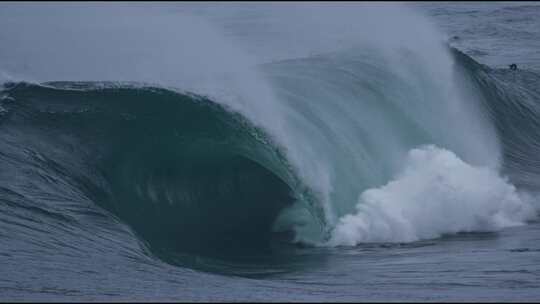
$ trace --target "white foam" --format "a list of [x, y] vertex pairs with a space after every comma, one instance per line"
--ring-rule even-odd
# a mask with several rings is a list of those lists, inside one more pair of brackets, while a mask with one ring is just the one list
[[329, 245], [356, 245], [363, 242], [408, 242], [439, 237], [444, 234], [479, 231], [492, 231], [511, 226], [521, 225], [536, 215], [531, 205], [520, 198], [514, 186], [492, 169], [485, 167], [474, 167], [459, 159], [453, 152], [432, 145], [410, 150], [403, 172], [392, 181], [382, 187], [369, 189], [363, 192], [356, 207], [357, 213], [344, 216], [340, 219], [332, 234]]

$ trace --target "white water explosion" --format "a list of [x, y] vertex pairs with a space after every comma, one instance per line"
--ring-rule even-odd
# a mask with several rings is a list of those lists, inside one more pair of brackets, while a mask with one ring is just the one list
[[439, 237], [445, 234], [461, 232], [491, 231], [512, 226], [520, 225], [533, 218], [534, 211], [532, 206], [520, 198], [514, 186], [510, 184], [495, 171], [486, 167], [475, 167], [464, 162], [450, 151], [431, 146], [410, 150], [405, 168], [395, 179], [381, 187], [366, 190], [360, 195], [356, 214], [350, 214], [341, 218], [329, 242], [330, 245], [354, 245], [364, 242], [408, 242]]

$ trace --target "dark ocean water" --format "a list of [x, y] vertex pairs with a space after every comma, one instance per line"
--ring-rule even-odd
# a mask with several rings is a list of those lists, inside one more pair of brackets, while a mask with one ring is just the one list
[[[494, 301], [532, 301], [540, 299], [540, 222], [537, 215], [540, 175], [540, 4], [500, 3], [415, 3], [402, 6], [349, 4], [340, 7], [329, 4], [168, 4], [163, 7], [144, 4], [90, 5], [81, 9], [75, 5], [0, 4], [0, 287], [2, 301], [164, 301]], [[516, 63], [516, 72], [507, 66]]]

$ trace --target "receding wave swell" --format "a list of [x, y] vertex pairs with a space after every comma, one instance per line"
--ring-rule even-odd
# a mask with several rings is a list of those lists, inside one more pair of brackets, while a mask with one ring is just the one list
[[[281, 215], [292, 208], [303, 209], [324, 239], [335, 245], [354, 244], [360, 241], [391, 241], [395, 239], [372, 237], [365, 221], [376, 220], [376, 212], [359, 208], [360, 218], [345, 218], [338, 222], [336, 232], [364, 229], [365, 237], [330, 235], [333, 228], [323, 213], [321, 198], [301, 179], [281, 148], [267, 133], [239, 114], [204, 97], [160, 88], [128, 84], [85, 82], [51, 82], [43, 84], [7, 83], [2, 92], [0, 120], [2, 216], [4, 225], [16, 225], [22, 216], [38, 222], [53, 218], [64, 226], [96, 221], [103, 216], [114, 218], [129, 225], [142, 242], [140, 246], [165, 259], [174, 261], [181, 255], [234, 256], [248, 252], [271, 252], [277, 244], [297, 240], [290, 217]], [[540, 140], [537, 133], [540, 116], [538, 110], [539, 92], [532, 89], [539, 84], [539, 76], [532, 72], [496, 71], [480, 65], [454, 49], [454, 56], [468, 78], [461, 80], [474, 88], [483, 102], [482, 108], [491, 118], [503, 147], [503, 171], [514, 185], [536, 190], [540, 170], [537, 146]], [[400, 186], [390, 185], [361, 195], [366, 209], [386, 202], [383, 193], [386, 189], [400, 198]], [[418, 237], [395, 238], [399, 241], [438, 236], [438, 229], [435, 233], [420, 233]], [[94, 205], [106, 211], [104, 215], [91, 211]], [[84, 217], [73, 216], [74, 210], [84, 211]], [[478, 225], [465, 224], [464, 229], [476, 229]], [[416, 175], [409, 172], [405, 176], [414, 180]], [[361, 191], [373, 185], [359, 185]], [[462, 166], [444, 168], [461, 170]], [[414, 152], [413, 157], [420, 157], [422, 153]], [[441, 178], [437, 170], [434, 178]], [[489, 173], [479, 175], [492, 178]]]
[[538, 130], [540, 114], [538, 103], [540, 96], [539, 86], [540, 76], [537, 71], [525, 70], [514, 71], [507, 69], [494, 69], [476, 62], [472, 59], [454, 48], [453, 53], [460, 64], [469, 83], [477, 87], [483, 103], [483, 107], [490, 116], [493, 123], [497, 130], [498, 136], [502, 143], [503, 157], [503, 172], [510, 177], [512, 182], [517, 186], [535, 191], [539, 188], [538, 179], [540, 172], [538, 155], [540, 134]]

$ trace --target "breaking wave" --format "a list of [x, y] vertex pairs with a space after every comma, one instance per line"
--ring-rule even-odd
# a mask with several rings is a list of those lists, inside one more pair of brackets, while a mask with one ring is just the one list
[[[24, 210], [34, 217], [56, 217], [73, 226], [93, 219], [87, 208], [105, 210], [105, 218], [127, 224], [141, 240], [141, 246], [169, 261], [186, 255], [235, 256], [249, 252], [272, 252], [276, 244], [353, 245], [364, 242], [407, 242], [460, 232], [493, 230], [525, 223], [535, 217], [535, 209], [524, 193], [538, 190], [538, 102], [540, 76], [532, 71], [494, 70], [447, 46], [428, 22], [415, 15], [391, 8], [357, 7], [322, 10], [319, 6], [310, 15], [326, 14], [327, 18], [298, 20], [294, 9], [269, 21], [279, 33], [279, 24], [298, 24], [290, 31], [304, 34], [305, 43], [290, 50], [294, 56], [283, 56], [289, 36], [269, 49], [259, 45], [244, 53], [242, 43], [234, 44], [196, 16], [150, 16], [148, 24], [133, 23], [131, 18], [116, 20], [113, 8], [100, 17], [104, 23], [76, 22], [78, 8], [61, 15], [57, 25], [34, 29], [13, 26], [22, 20], [5, 18], [0, 23], [11, 47], [0, 50], [3, 86], [0, 109], [2, 220], [20, 224], [22, 220], [13, 209]], [[394, 16], [399, 21], [422, 29], [420, 34], [410, 30], [381, 27], [381, 36], [362, 35], [362, 29], [377, 24], [377, 15]], [[327, 44], [318, 44], [308, 29], [325, 19], [321, 36]], [[27, 43], [38, 43], [23, 37], [45, 37], [38, 54]], [[140, 40], [131, 38], [139, 31], [146, 33]], [[26, 17], [40, 19], [29, 10]], [[63, 22], [80, 28], [63, 28]], [[108, 45], [107, 53], [95, 48]], [[134, 9], [134, 17], [144, 13]], [[80, 29], [90, 36], [78, 35]], [[221, 57], [215, 57], [217, 46]]]

